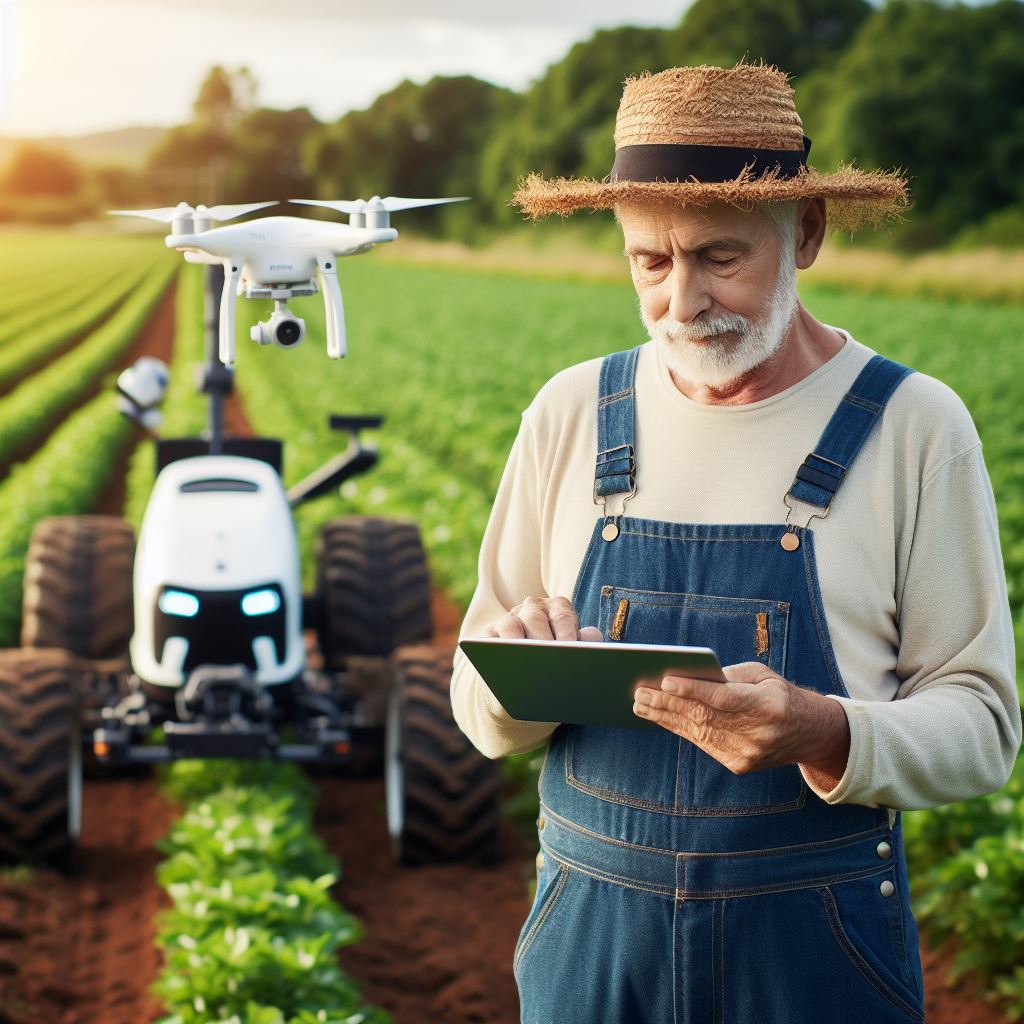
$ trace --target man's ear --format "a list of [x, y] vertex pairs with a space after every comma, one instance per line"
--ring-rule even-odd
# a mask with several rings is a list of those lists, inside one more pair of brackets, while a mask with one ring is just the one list
[[798, 217], [795, 256], [795, 264], [798, 269], [808, 269], [815, 261], [823, 243], [827, 222], [825, 200], [819, 197], [802, 200]]

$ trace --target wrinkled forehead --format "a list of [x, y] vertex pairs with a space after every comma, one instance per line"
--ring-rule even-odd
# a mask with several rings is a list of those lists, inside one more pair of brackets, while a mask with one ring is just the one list
[[646, 200], [642, 202], [632, 201], [616, 203], [614, 209], [616, 218], [625, 234], [662, 234], [672, 231], [687, 237], [709, 233], [716, 234], [723, 233], [742, 238], [756, 238], [770, 227], [770, 222], [761, 205], [753, 204], [744, 210], [730, 203], [719, 202], [702, 205]]

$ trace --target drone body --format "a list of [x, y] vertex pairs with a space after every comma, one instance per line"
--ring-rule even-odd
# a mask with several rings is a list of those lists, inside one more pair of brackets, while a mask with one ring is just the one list
[[191, 207], [183, 202], [176, 207], [150, 210], [108, 212], [143, 217], [171, 224], [171, 232], [165, 239], [166, 246], [183, 251], [187, 262], [224, 265], [225, 275], [219, 317], [219, 353], [221, 361], [230, 368], [235, 362], [235, 316], [237, 296], [275, 299], [275, 314], [252, 328], [249, 336], [257, 343], [291, 347], [303, 339], [304, 324], [287, 310], [287, 298], [324, 293], [328, 356], [339, 359], [347, 352], [342, 298], [336, 270], [336, 259], [369, 251], [374, 245], [395, 240], [399, 232], [390, 226], [390, 212], [404, 209], [460, 201], [469, 197], [442, 199], [373, 198], [368, 201], [291, 200], [304, 205], [318, 205], [349, 214], [350, 223], [343, 224], [284, 216], [265, 217], [230, 226], [212, 227], [212, 222], [227, 220], [275, 203]]

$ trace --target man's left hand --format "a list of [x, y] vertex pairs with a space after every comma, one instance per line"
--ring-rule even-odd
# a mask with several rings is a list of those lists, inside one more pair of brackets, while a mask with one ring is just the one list
[[633, 712], [694, 743], [737, 775], [796, 762], [815, 769], [827, 787], [832, 789], [844, 772], [849, 752], [849, 734], [845, 711], [835, 701], [791, 683], [758, 662], [745, 662], [723, 667], [726, 683], [666, 674], [659, 690], [641, 686], [635, 690]]

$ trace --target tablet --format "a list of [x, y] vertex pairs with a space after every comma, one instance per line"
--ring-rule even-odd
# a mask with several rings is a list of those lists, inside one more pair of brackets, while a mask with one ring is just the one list
[[715, 652], [711, 648], [594, 641], [555, 641], [496, 638], [467, 638], [459, 641], [459, 645], [508, 714], [517, 720], [644, 728], [663, 728], [656, 723], [633, 714], [633, 693], [640, 684], [659, 690], [663, 675], [672, 673], [721, 682], [726, 680]]

